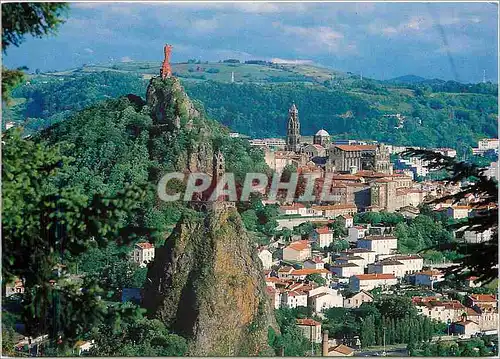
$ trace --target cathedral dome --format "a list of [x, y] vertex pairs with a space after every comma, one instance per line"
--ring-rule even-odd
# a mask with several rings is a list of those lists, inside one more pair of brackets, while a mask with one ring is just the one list
[[322, 136], [320, 137], [330, 136], [328, 132], [326, 130], [322, 129], [318, 131], [315, 136]]

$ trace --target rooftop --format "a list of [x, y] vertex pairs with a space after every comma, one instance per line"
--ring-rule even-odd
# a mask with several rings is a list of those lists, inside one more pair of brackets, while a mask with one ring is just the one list
[[290, 248], [294, 250], [299, 251], [306, 250], [304, 249], [310, 248], [310, 245], [307, 240], [301, 240], [299, 241], [293, 242], [286, 248]]
[[296, 322], [297, 325], [312, 326], [316, 326], [321, 325], [321, 323], [309, 318], [305, 318], [303, 319], [297, 319]]
[[146, 242], [140, 242], [142, 243], [137, 243], [136, 246], [142, 249], [151, 249], [155, 247], [150, 243]]

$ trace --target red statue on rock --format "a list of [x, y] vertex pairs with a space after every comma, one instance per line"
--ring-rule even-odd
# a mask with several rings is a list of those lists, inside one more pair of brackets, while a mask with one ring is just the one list
[[166, 44], [164, 48], [164, 59], [160, 73], [162, 79], [168, 78], [172, 76], [172, 72], [170, 62], [170, 58], [172, 47], [172, 45]]

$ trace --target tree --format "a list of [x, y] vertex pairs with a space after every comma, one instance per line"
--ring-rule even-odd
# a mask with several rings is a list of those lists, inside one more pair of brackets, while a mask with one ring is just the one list
[[472, 230], [481, 232], [487, 230], [492, 230], [493, 234], [490, 241], [472, 244], [461, 242], [452, 242], [448, 241], [435, 244], [429, 249], [446, 250], [454, 250], [461, 256], [455, 260], [456, 265], [446, 270], [446, 275], [456, 275], [459, 280], [471, 275], [479, 277], [479, 281], [486, 283], [490, 282], [499, 276], [496, 267], [498, 263], [498, 208], [498, 182], [493, 178], [488, 178], [485, 174], [485, 169], [473, 164], [465, 162], [458, 162], [454, 159], [431, 151], [423, 150], [410, 150], [402, 154], [421, 158], [429, 163], [429, 168], [445, 170], [448, 175], [444, 182], [453, 184], [465, 183], [457, 193], [433, 200], [435, 202], [452, 199], [455, 203], [470, 193], [481, 200], [473, 205], [477, 213], [475, 217], [469, 217], [465, 223], [451, 224], [449, 228], [461, 228], [461, 230]]
[[[23, 41], [26, 34], [38, 37], [54, 33], [58, 30], [59, 25], [63, 23], [62, 17], [65, 11], [69, 8], [67, 4], [63, 3], [25, 3], [12, 3], [2, 4], [2, 51], [5, 55], [7, 49], [10, 45], [19, 46]], [[9, 104], [10, 95], [12, 90], [23, 81], [25, 68], [19, 68], [16, 70], [11, 70], [2, 66], [2, 100]]]
[[4, 145], [2, 173], [3, 180], [2, 251], [2, 276], [7, 282], [20, 277], [25, 288], [23, 299], [23, 317], [28, 334], [33, 335], [49, 333], [52, 338], [62, 336], [64, 340], [73, 341], [98, 323], [107, 311], [104, 301], [99, 298], [104, 294], [97, 283], [89, 278], [83, 278], [81, 283], [70, 276], [66, 271], [68, 260], [84, 253], [92, 242], [102, 248], [113, 241], [119, 244], [128, 243], [148, 234], [150, 230], [125, 224], [124, 220], [139, 209], [139, 204], [146, 194], [145, 190], [135, 187], [127, 189], [113, 197], [106, 197], [97, 194], [89, 198], [75, 188], [68, 186], [55, 187], [54, 183], [59, 172], [72, 160], [60, 154], [59, 148], [21, 138], [20, 129], [3, 134]]
[[64, 21], [62, 17], [69, 8], [68, 4], [62, 3], [10, 3], [2, 5], [2, 49], [5, 54], [6, 48], [11, 45], [18, 46], [23, 42], [26, 34], [29, 34], [35, 37], [42, 37], [49, 34], [54, 34], [58, 28]]
[[361, 343], [363, 347], [367, 347], [375, 345], [376, 341], [376, 337], [375, 322], [373, 316], [369, 316], [362, 320], [360, 336]]
[[317, 273], [313, 273], [306, 276], [306, 280], [314, 282], [321, 286], [325, 286], [326, 284], [326, 279], [321, 276], [321, 275]]

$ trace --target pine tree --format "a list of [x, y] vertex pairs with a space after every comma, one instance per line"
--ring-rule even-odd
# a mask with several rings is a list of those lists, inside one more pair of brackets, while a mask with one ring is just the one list
[[466, 222], [448, 226], [462, 231], [469, 230], [480, 232], [491, 229], [493, 233], [489, 241], [478, 243], [450, 242], [450, 240], [427, 249], [448, 250], [453, 250], [462, 256], [453, 262], [457, 264], [445, 270], [446, 276], [453, 275], [459, 280], [471, 275], [479, 277], [478, 282], [489, 283], [498, 277], [498, 225], [498, 182], [493, 178], [488, 178], [485, 174], [486, 169], [467, 162], [458, 162], [453, 158], [427, 150], [412, 150], [405, 151], [402, 156], [413, 156], [421, 158], [429, 163], [428, 168], [432, 170], [444, 170], [449, 175], [444, 181], [451, 184], [467, 183], [458, 193], [435, 199], [430, 203], [436, 203], [451, 199], [456, 203], [468, 194], [473, 194], [481, 200], [473, 205], [477, 212], [476, 216], [468, 218]]

